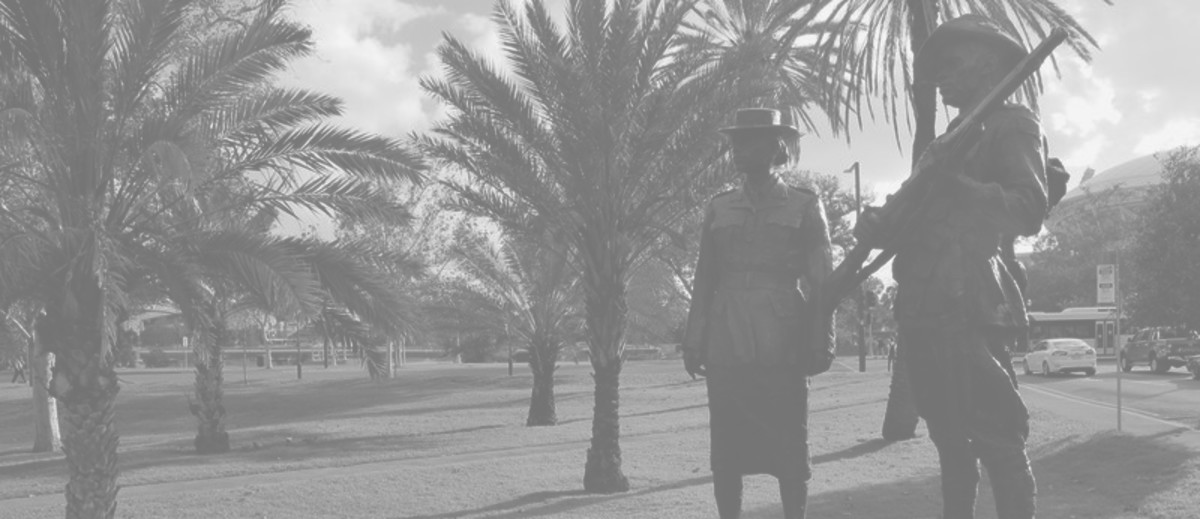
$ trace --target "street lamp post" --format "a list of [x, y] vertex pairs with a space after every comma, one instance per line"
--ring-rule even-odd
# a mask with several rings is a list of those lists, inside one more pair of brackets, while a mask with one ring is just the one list
[[[864, 323], [865, 318], [864, 297], [864, 293], [862, 287], [857, 287], [856, 300], [856, 327], [855, 327], [859, 358], [859, 372], [866, 372], [866, 358], [867, 350], [865, 338]], [[846, 173], [853, 172], [855, 181], [855, 202], [856, 224], [862, 213], [861, 193], [860, 164], [857, 160], [845, 171]]]

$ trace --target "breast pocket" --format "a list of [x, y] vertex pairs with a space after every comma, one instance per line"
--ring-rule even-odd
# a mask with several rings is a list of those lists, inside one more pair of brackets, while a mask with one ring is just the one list
[[739, 238], [744, 239], [745, 230], [749, 216], [746, 211], [729, 208], [718, 208], [710, 224], [710, 230], [716, 247], [722, 254], [726, 254], [738, 247], [737, 242]]

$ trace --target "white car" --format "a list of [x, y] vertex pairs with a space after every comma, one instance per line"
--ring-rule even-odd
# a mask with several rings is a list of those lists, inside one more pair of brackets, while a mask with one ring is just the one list
[[1046, 376], [1057, 373], [1064, 373], [1078, 371], [1090, 376], [1095, 375], [1097, 362], [1095, 351], [1088, 343], [1080, 339], [1068, 338], [1053, 338], [1036, 341], [1024, 359], [1024, 373], [1028, 375], [1036, 372]]

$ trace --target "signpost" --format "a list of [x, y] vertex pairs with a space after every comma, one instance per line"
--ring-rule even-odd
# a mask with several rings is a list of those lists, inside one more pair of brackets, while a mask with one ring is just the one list
[[1121, 349], [1119, 345], [1120, 337], [1121, 304], [1118, 292], [1118, 273], [1116, 257], [1114, 252], [1114, 262], [1110, 264], [1103, 264], [1097, 265], [1097, 304], [1102, 305], [1115, 305], [1113, 342], [1116, 353], [1116, 391], [1117, 427], [1118, 431], [1122, 431], [1122, 370]]
[[1102, 264], [1097, 266], [1097, 305], [1109, 305], [1116, 304], [1116, 264]]

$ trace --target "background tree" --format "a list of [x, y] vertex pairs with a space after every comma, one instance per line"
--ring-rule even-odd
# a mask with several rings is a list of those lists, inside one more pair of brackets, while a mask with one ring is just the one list
[[[1070, 211], [1056, 219], [1048, 232], [1037, 238], [1027, 265], [1029, 309], [1040, 311], [1058, 311], [1070, 306], [1094, 306], [1096, 299], [1095, 285], [1097, 264], [1111, 262], [1114, 253], [1131, 250], [1134, 238], [1127, 230], [1141, 226], [1138, 214], [1120, 209], [1130, 203], [1128, 190], [1111, 189], [1095, 193], [1087, 192], [1078, 199], [1072, 201]], [[1123, 291], [1131, 280], [1122, 279]]]
[[[801, 125], [811, 131], [821, 128], [814, 116], [821, 115], [834, 133], [844, 131], [845, 98], [857, 86], [846, 81], [852, 77], [846, 70], [837, 68], [832, 58], [845, 59], [835, 52], [839, 26], [820, 19], [827, 0], [767, 0], [752, 2], [733, 0], [699, 0], [693, 8], [696, 15], [685, 21], [681, 30], [680, 43], [703, 64], [702, 75], [721, 74], [716, 80], [727, 83], [746, 106], [778, 107], [792, 111]], [[851, 48], [841, 52], [851, 55], [857, 49]], [[739, 70], [736, 74], [724, 73], [731, 68]]]
[[569, 2], [565, 31], [553, 22], [542, 1], [534, 0], [521, 13], [504, 1], [497, 4], [496, 16], [510, 74], [501, 73], [485, 59], [449, 35], [438, 51], [447, 78], [423, 80], [424, 89], [451, 108], [449, 118], [420, 141], [422, 149], [437, 161], [469, 176], [469, 181], [448, 183], [467, 209], [498, 222], [502, 228], [538, 235], [551, 231], [567, 238], [572, 264], [581, 277], [587, 334], [596, 387], [592, 438], [584, 474], [584, 489], [597, 493], [628, 490], [628, 482], [621, 469], [618, 404], [623, 342], [628, 317], [626, 290], [632, 267], [663, 241], [716, 182], [717, 132], [737, 104], [708, 81], [687, 81], [697, 76], [699, 63], [683, 51], [675, 52], [676, 35], [691, 3], [676, 1]]
[[[477, 315], [508, 339], [521, 341], [529, 355], [528, 363], [533, 375], [533, 386], [526, 426], [553, 425], [557, 423], [554, 395], [554, 375], [561, 350], [566, 342], [577, 335], [578, 308], [575, 301], [577, 277], [570, 267], [564, 246], [552, 239], [532, 240], [485, 231], [467, 224], [457, 234], [451, 254], [455, 261], [455, 269], [461, 276], [455, 285], [463, 303], [474, 309]], [[546, 247], [558, 243], [558, 247]]]
[[[34, 333], [36, 321], [41, 311], [41, 299], [34, 293], [36, 288], [20, 267], [29, 259], [24, 255], [27, 249], [19, 244], [30, 238], [20, 222], [2, 217], [4, 212], [38, 203], [6, 176], [0, 174], [0, 312], [4, 313], [0, 329], [6, 331], [9, 341], [3, 346], [9, 348], [0, 353], [0, 366], [6, 358], [21, 357], [26, 369], [35, 417], [32, 452], [57, 452], [61, 447], [61, 440], [57, 401], [48, 390], [55, 355], [40, 348]], [[42, 224], [28, 222], [24, 223], [42, 229]]]
[[1128, 288], [1122, 278], [1122, 293], [1127, 294], [1131, 316], [1136, 323], [1145, 326], [1163, 325], [1188, 327], [1193, 330], [1200, 330], [1200, 270], [1196, 266], [1196, 259], [1200, 253], [1200, 147], [1180, 148], [1169, 154], [1163, 162], [1163, 183], [1152, 191], [1142, 212], [1141, 224], [1125, 257], [1131, 257], [1131, 268], [1122, 271], [1131, 273], [1132, 287]]
[[[311, 189], [310, 207], [324, 207], [321, 196], [345, 188], [346, 182], [326, 179], [305, 183], [289, 173], [341, 171], [394, 179], [408, 178], [417, 159], [395, 141], [310, 122], [314, 117], [338, 114], [337, 101], [294, 91], [259, 91], [254, 88], [312, 46], [309, 31], [278, 19], [283, 0], [264, 0], [244, 27], [199, 47], [178, 51], [183, 22], [195, 2], [188, 0], [131, 0], [117, 3], [4, 0], [0, 2], [0, 48], [6, 70], [19, 80], [3, 91], [4, 155], [20, 158], [21, 166], [1, 174], [29, 194], [21, 206], [0, 208], [0, 218], [17, 231], [5, 241], [18, 261], [9, 268], [36, 288], [30, 292], [45, 311], [34, 332], [43, 350], [56, 355], [50, 391], [62, 404], [64, 449], [71, 476], [66, 488], [67, 517], [111, 517], [115, 514], [118, 434], [113, 417], [118, 384], [114, 369], [115, 310], [126, 306], [124, 284], [133, 248], [156, 240], [153, 224], [168, 211], [195, 199], [194, 193], [256, 175], [275, 175], [282, 184]], [[266, 183], [262, 189], [278, 189], [281, 184]], [[238, 127], [249, 119], [261, 124]], [[296, 106], [312, 103], [317, 111]], [[226, 155], [215, 151], [226, 144]]]
[[[660, 257], [680, 250], [673, 245], [667, 245], [655, 252], [653, 256], [634, 267], [630, 280], [627, 301], [629, 312], [629, 324], [626, 337], [627, 344], [678, 344], [682, 342], [681, 332], [685, 321], [690, 297], [678, 282], [675, 274]], [[692, 249], [698, 244], [690, 243]]]
[[[445, 332], [438, 317], [447, 312], [457, 312], [452, 301], [447, 300], [443, 273], [450, 261], [449, 257], [454, 241], [454, 229], [462, 220], [462, 215], [443, 210], [442, 205], [447, 195], [445, 188], [436, 182], [422, 182], [398, 186], [387, 194], [395, 205], [410, 209], [410, 216], [403, 232], [398, 232], [396, 227], [378, 219], [363, 219], [344, 214], [338, 217], [337, 239], [371, 244], [384, 255], [379, 258], [387, 261], [372, 261], [393, 286], [393, 290], [404, 300], [406, 321], [412, 324], [398, 337], [371, 336], [355, 338], [364, 344], [373, 344], [376, 349], [392, 349], [396, 338], [427, 347], [436, 343], [441, 333]], [[376, 376], [394, 377], [392, 370], [380, 369], [373, 372]], [[386, 368], [386, 358], [379, 352], [374, 354], [383, 362], [378, 368]], [[370, 369], [372, 364], [367, 361], [366, 366]]]

